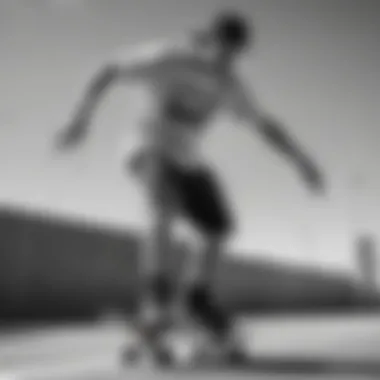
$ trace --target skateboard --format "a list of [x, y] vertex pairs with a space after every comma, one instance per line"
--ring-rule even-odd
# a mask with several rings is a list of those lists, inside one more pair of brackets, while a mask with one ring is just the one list
[[238, 351], [230, 353], [227, 358], [222, 352], [220, 347], [211, 333], [190, 316], [181, 314], [181, 316], [162, 327], [162, 332], [157, 339], [149, 340], [149, 332], [139, 330], [137, 325], [132, 326], [137, 338], [130, 344], [124, 347], [122, 354], [122, 361], [124, 366], [138, 366], [144, 363], [148, 363], [154, 367], [171, 369], [188, 368], [194, 369], [199, 368], [208, 368], [223, 367], [231, 365], [239, 365], [243, 364], [247, 361], [247, 357], [243, 351]]

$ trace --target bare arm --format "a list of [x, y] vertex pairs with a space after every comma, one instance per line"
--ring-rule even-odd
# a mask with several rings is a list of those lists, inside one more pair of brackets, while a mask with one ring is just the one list
[[149, 78], [150, 76], [159, 74], [161, 70], [166, 69], [183, 55], [180, 49], [175, 50], [176, 44], [160, 43], [162, 44], [153, 44], [137, 51], [124, 51], [118, 52], [104, 63], [95, 74], [87, 86], [76, 110], [72, 121], [64, 131], [58, 144], [63, 147], [69, 146], [80, 141], [86, 135], [94, 113], [104, 95], [115, 82], [122, 80], [144, 80]]
[[92, 113], [107, 90], [116, 82], [120, 80], [141, 80], [147, 78], [152, 71], [157, 71], [158, 67], [165, 58], [156, 51], [147, 50], [146, 51], [132, 52], [124, 52], [122, 51], [109, 59], [99, 69], [89, 83], [84, 93], [78, 112], [81, 115], [88, 117], [92, 115]]
[[111, 64], [108, 64], [101, 67], [92, 79], [91, 79], [84, 92], [84, 94], [76, 111], [75, 116], [75, 120], [86, 120], [86, 124], [90, 122], [92, 115], [105, 93], [110, 87], [119, 77], [120, 73], [117, 67]]
[[314, 188], [319, 188], [323, 187], [321, 175], [317, 166], [302, 147], [290, 133], [286, 131], [285, 127], [275, 119], [271, 117], [259, 106], [258, 102], [253, 96], [249, 97], [246, 92], [240, 86], [233, 101], [233, 110], [236, 116], [248, 124], [254, 132], [258, 133], [268, 144], [295, 165], [296, 169], [300, 171], [306, 181]]

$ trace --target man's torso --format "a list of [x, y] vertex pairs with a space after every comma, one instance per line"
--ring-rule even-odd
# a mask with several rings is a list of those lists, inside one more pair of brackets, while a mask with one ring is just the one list
[[207, 129], [216, 113], [224, 106], [228, 99], [233, 81], [229, 72], [222, 72], [204, 56], [194, 49], [183, 59], [171, 66], [164, 67], [149, 79], [148, 84], [152, 86], [153, 102], [153, 111], [142, 126], [142, 146], [158, 149], [173, 160], [184, 165], [196, 164], [200, 158], [200, 148], [202, 137]]

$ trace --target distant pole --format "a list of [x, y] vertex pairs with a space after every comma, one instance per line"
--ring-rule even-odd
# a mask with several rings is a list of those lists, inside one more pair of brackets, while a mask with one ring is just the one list
[[377, 286], [377, 248], [375, 239], [372, 234], [361, 234], [356, 237], [355, 241], [356, 255], [357, 265], [361, 283], [367, 291], [375, 291]]
[[375, 288], [377, 279], [377, 260], [376, 243], [374, 237], [368, 230], [364, 212], [363, 214], [365, 190], [366, 190], [368, 183], [367, 178], [361, 173], [356, 173], [351, 177], [349, 182], [348, 213], [350, 232], [350, 244], [352, 248], [352, 254], [357, 272], [358, 272], [361, 282], [369, 290]]

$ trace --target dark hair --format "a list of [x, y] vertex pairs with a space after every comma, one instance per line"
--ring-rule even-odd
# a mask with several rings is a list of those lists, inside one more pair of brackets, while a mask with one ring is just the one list
[[249, 44], [252, 37], [252, 32], [248, 22], [246, 18], [240, 14], [236, 12], [223, 12], [216, 17], [214, 21], [213, 27], [213, 31], [216, 38], [222, 43], [238, 48], [244, 48]]

